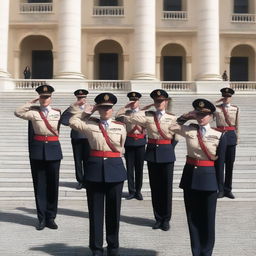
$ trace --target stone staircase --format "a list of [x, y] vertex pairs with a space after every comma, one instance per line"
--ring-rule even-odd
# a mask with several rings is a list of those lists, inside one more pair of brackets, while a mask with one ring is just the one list
[[[34, 200], [32, 180], [28, 158], [27, 139], [27, 122], [15, 117], [13, 113], [16, 107], [38, 96], [35, 92], [30, 90], [24, 91], [17, 91], [13, 92], [4, 92], [0, 93], [0, 106], [1, 110], [0, 121], [0, 200]], [[236, 196], [237, 200], [245, 200], [249, 201], [256, 200], [256, 146], [256, 105], [255, 96], [237, 95], [234, 98], [234, 103], [241, 107], [241, 112], [240, 144], [237, 148], [237, 156], [235, 166], [233, 182], [233, 191]], [[68, 200], [72, 199], [76, 200], [85, 199], [85, 190], [77, 191], [75, 188], [76, 184], [72, 152], [69, 135], [70, 128], [62, 126], [60, 139], [63, 151], [64, 157], [61, 163], [59, 197], [60, 200]], [[176, 151], [177, 160], [175, 164], [174, 179], [174, 199], [182, 199], [182, 190], [178, 188], [180, 178], [185, 160], [186, 152], [184, 139], [177, 144]], [[174, 95], [172, 98], [172, 112], [179, 115], [192, 109], [191, 102], [196, 98], [203, 97], [196, 95]], [[72, 103], [75, 99], [72, 93], [55, 93], [53, 96], [53, 106], [57, 107], [63, 110]], [[150, 199], [150, 190], [146, 164], [145, 162], [144, 171], [143, 195], [145, 199]], [[118, 100], [115, 111], [127, 102], [126, 93], [116, 93]], [[142, 105], [150, 104], [152, 102], [148, 94], [141, 97]], [[206, 95], [205, 98], [213, 101], [219, 98], [219, 95]], [[91, 103], [98, 92], [88, 94], [88, 101]], [[128, 191], [125, 183], [124, 193]]]

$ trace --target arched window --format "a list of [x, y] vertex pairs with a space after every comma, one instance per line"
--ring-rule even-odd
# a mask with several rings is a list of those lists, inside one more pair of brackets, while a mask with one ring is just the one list
[[234, 0], [234, 13], [248, 13], [249, 11], [249, 5], [248, 0]]
[[182, 11], [182, 0], [164, 0], [164, 11]]
[[99, 0], [99, 6], [118, 6], [118, 0]]

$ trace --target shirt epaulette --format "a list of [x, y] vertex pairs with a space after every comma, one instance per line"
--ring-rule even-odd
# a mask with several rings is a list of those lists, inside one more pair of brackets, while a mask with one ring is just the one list
[[52, 109], [61, 113], [61, 110], [57, 108], [52, 108]]
[[238, 109], [240, 108], [236, 105], [231, 104], [233, 105], [230, 106], [235, 107]]
[[118, 124], [125, 125], [123, 122], [117, 121], [111, 121], [114, 123]]
[[145, 114], [147, 116], [152, 116], [156, 113], [153, 111], [146, 111]]
[[132, 110], [126, 110], [125, 115], [128, 115], [132, 114]]
[[40, 106], [32, 106], [31, 105], [30, 110], [33, 110], [40, 111]]
[[197, 129], [199, 128], [199, 125], [194, 123], [192, 123], [190, 124], [188, 125]]
[[174, 116], [176, 115], [170, 112], [167, 112], [165, 113], [173, 116]]
[[101, 120], [95, 117], [89, 117], [89, 121], [93, 121], [97, 123]]

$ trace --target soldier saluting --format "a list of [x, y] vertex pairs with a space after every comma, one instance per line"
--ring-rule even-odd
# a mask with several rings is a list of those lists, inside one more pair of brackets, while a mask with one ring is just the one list
[[235, 93], [233, 89], [229, 88], [221, 88], [222, 98], [216, 102], [222, 102], [222, 104], [216, 105], [216, 111], [214, 115], [216, 119], [216, 124], [218, 129], [223, 132], [226, 132], [227, 136], [227, 145], [225, 153], [225, 170], [224, 187], [222, 187], [218, 196], [220, 198], [224, 196], [234, 200], [235, 197], [232, 192], [232, 184], [233, 168], [235, 159], [236, 151], [236, 147], [238, 140], [239, 118], [239, 109], [236, 105], [231, 105], [232, 95]]
[[[187, 156], [186, 163], [183, 170], [180, 186], [183, 190], [184, 200], [190, 236], [191, 248], [193, 256], [211, 256], [213, 250], [215, 239], [215, 222], [217, 199], [217, 193], [223, 185], [222, 182], [224, 163], [224, 153], [226, 145], [226, 137], [220, 132], [210, 127], [210, 123], [212, 120], [215, 107], [212, 103], [205, 99], [196, 99], [192, 104], [195, 110], [183, 115], [177, 119], [177, 124], [171, 124], [169, 128], [186, 139], [187, 151]], [[184, 123], [192, 119], [196, 120], [198, 124], [183, 125]]]
[[[29, 144], [29, 154], [32, 174], [38, 219], [38, 223], [36, 227], [37, 230], [41, 230], [45, 228], [45, 226], [52, 229], [57, 229], [58, 227], [54, 220], [56, 218], [58, 198], [59, 174], [60, 162], [62, 158], [62, 153], [59, 138], [59, 130], [60, 110], [50, 107], [51, 100], [51, 96], [54, 90], [53, 86], [47, 85], [41, 85], [36, 90], [39, 95], [39, 98], [37, 98], [16, 109], [15, 114], [18, 117], [30, 121], [30, 126], [29, 135], [30, 139]], [[39, 106], [33, 105], [39, 100]]]
[[[84, 134], [81, 133], [73, 129], [72, 129], [70, 134], [72, 147], [73, 151], [73, 156], [74, 160], [75, 168], [76, 179], [78, 183], [76, 187], [76, 189], [80, 190], [84, 187], [83, 180], [84, 182], [84, 177], [86, 162], [89, 156], [90, 149], [88, 141]], [[74, 94], [77, 99], [76, 105], [82, 110], [83, 110], [88, 103], [87, 104], [86, 99], [88, 92], [88, 91], [84, 89], [79, 89], [74, 92]], [[65, 110], [61, 116], [60, 120], [61, 124], [67, 126], [69, 125], [69, 121], [72, 115], [73, 114], [69, 111], [71, 110], [71, 106]]]
[[[126, 180], [126, 171], [121, 157], [123, 152], [126, 135], [126, 130], [123, 124], [112, 119], [113, 110], [112, 107], [117, 101], [116, 96], [110, 93], [101, 93], [95, 99], [96, 104], [93, 109], [87, 108], [82, 112], [77, 106], [73, 106], [71, 111], [74, 115], [70, 120], [70, 127], [84, 134], [88, 139], [91, 151], [86, 166], [86, 170], [84, 177], [86, 188], [88, 203], [90, 227], [90, 238], [89, 246], [94, 256], [103, 256], [103, 234], [104, 212], [105, 212], [106, 227], [107, 253], [108, 256], [119, 256], [119, 227], [120, 217], [121, 199], [124, 180]], [[90, 117], [95, 111], [99, 112], [100, 118]]]
[[141, 94], [137, 92], [130, 92], [126, 95], [132, 103], [128, 103], [128, 108], [124, 107], [119, 110], [116, 115], [116, 120], [120, 120], [126, 124], [126, 128], [127, 134], [125, 145], [125, 157], [126, 161], [127, 173], [128, 184], [129, 196], [125, 199], [131, 199], [135, 198], [138, 200], [143, 200], [143, 195], [142, 197], [141, 191], [143, 180], [143, 173], [144, 159], [146, 139], [145, 128], [139, 125], [135, 125], [130, 122], [127, 122], [122, 116], [123, 114], [129, 116], [135, 113], [139, 113], [145, 115], [145, 111], [140, 111], [139, 100], [141, 98]]
[[167, 92], [161, 89], [158, 89], [151, 92], [150, 96], [155, 102], [143, 108], [145, 109], [154, 106], [157, 111], [146, 111], [144, 116], [139, 112], [129, 116], [122, 115], [127, 121], [145, 128], [148, 136], [148, 142], [145, 154], [145, 160], [147, 161], [153, 209], [155, 220], [155, 222], [152, 228], [155, 229], [161, 229], [167, 232], [170, 228], [170, 222], [172, 210], [172, 195], [173, 175], [174, 161], [176, 160], [174, 151], [174, 147], [177, 142], [175, 139], [175, 134], [168, 129], [169, 125], [176, 122], [176, 116], [170, 113], [166, 112], [169, 100], [170, 100]]

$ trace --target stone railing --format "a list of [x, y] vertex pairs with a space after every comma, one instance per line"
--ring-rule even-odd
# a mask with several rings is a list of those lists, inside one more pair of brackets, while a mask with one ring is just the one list
[[130, 81], [118, 80], [93, 80], [91, 81], [87, 81], [89, 90], [104, 91], [130, 91], [131, 89], [131, 85]]
[[93, 16], [124, 16], [124, 7], [122, 6], [115, 7], [111, 6], [97, 6], [93, 8]]
[[185, 92], [195, 92], [195, 82], [179, 81], [163, 81], [162, 84], [162, 89], [170, 91]]
[[53, 11], [53, 4], [51, 3], [21, 3], [20, 6], [20, 13], [52, 13]]
[[34, 79], [16, 79], [18, 80], [13, 80], [15, 81], [16, 89], [34, 89], [41, 85], [46, 84], [46, 80]]
[[163, 16], [163, 19], [166, 20], [187, 20], [188, 17], [187, 12], [188, 11], [164, 11], [162, 12]]
[[235, 90], [238, 91], [255, 91], [256, 93], [256, 82], [230, 82], [230, 87]]
[[116, 80], [93, 80], [91, 81], [87, 81], [89, 90], [102, 91], [130, 91], [131, 89], [131, 85], [130, 81]]
[[255, 23], [256, 21], [256, 15], [254, 14], [232, 14], [231, 20], [233, 21], [231, 22], [238, 23]]

